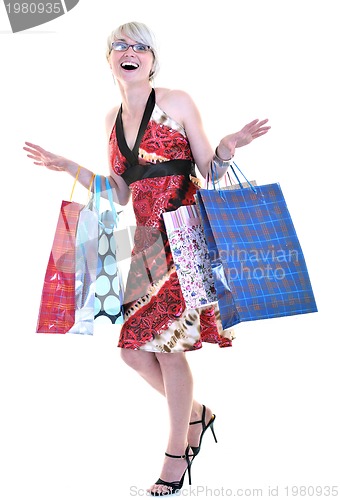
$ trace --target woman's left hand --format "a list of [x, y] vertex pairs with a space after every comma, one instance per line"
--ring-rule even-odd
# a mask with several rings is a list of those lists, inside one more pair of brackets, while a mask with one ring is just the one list
[[234, 138], [236, 142], [234, 147], [241, 147], [248, 144], [253, 140], [267, 133], [271, 126], [263, 126], [269, 121], [267, 119], [260, 121], [256, 119], [246, 125], [238, 132], [234, 134]]
[[222, 158], [227, 157], [223, 155], [223, 150], [229, 150], [231, 156], [235, 155], [235, 149], [246, 145], [250, 143], [255, 139], [267, 133], [271, 127], [265, 125], [268, 123], [268, 119], [260, 121], [257, 118], [244, 126], [240, 131], [229, 135], [224, 137], [221, 141], [219, 146], [219, 150]]

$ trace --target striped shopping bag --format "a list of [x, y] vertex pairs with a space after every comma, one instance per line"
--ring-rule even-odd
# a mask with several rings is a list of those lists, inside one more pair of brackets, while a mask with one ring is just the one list
[[[215, 270], [215, 284], [223, 327], [227, 328], [241, 322], [315, 312], [317, 308], [303, 252], [279, 183], [257, 186], [248, 183], [247, 187], [240, 183], [238, 189], [202, 189], [197, 192], [196, 199], [200, 212], [211, 261]], [[234, 164], [233, 171], [238, 180], [235, 168], [239, 168]]]

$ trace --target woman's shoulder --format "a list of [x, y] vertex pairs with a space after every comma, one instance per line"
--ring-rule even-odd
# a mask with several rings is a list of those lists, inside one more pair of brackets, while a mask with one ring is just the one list
[[156, 101], [160, 106], [165, 103], [166, 104], [175, 104], [179, 102], [182, 104], [186, 102], [190, 103], [192, 100], [188, 92], [180, 89], [172, 89], [160, 87], [155, 88], [156, 96]]
[[185, 91], [180, 89], [175, 89], [163, 88], [155, 88], [156, 96], [156, 102], [159, 107], [169, 116], [170, 116], [180, 123], [183, 124], [186, 114], [191, 110], [194, 105], [193, 101], [189, 93]]

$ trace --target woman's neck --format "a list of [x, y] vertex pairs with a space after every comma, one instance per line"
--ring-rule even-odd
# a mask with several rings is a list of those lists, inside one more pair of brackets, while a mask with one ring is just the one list
[[122, 101], [122, 106], [125, 116], [130, 115], [134, 115], [145, 108], [145, 104], [150, 94], [152, 87], [149, 81], [147, 84], [127, 85], [119, 85]]

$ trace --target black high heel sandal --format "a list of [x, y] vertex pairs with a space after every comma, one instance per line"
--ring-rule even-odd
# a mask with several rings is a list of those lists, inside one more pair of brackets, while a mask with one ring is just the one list
[[185, 451], [185, 455], [176, 456], [178, 455], [172, 455], [166, 452], [165, 453], [166, 456], [172, 458], [177, 458], [186, 459], [187, 467], [179, 481], [169, 482], [162, 480], [160, 477], [155, 484], [167, 486], [170, 489], [166, 492], [154, 492], [150, 491], [151, 496], [162, 496], [174, 494], [174, 493], [182, 488], [186, 472], [188, 471], [189, 485], [191, 485], [191, 462], [190, 458], [195, 456], [189, 453], [190, 446], [188, 445]]
[[194, 455], [194, 457], [197, 456], [200, 451], [203, 436], [207, 429], [210, 428], [214, 438], [214, 439], [217, 444], [217, 439], [214, 430], [214, 424], [216, 417], [215, 413], [212, 416], [208, 423], [209, 424], [205, 424], [205, 419], [206, 409], [205, 405], [201, 405], [203, 406], [201, 420], [188, 423], [190, 424], [188, 425], [192, 425], [200, 423], [202, 424], [202, 432], [200, 436], [199, 444], [197, 447], [191, 446], [190, 447]]

